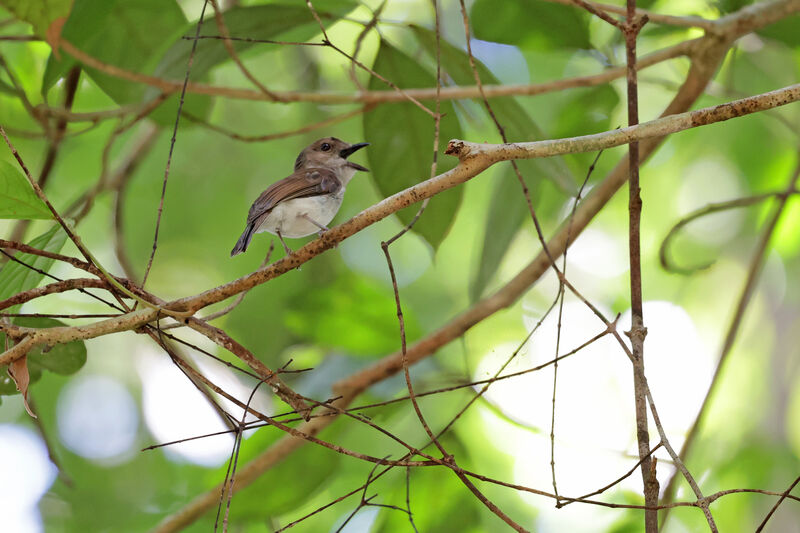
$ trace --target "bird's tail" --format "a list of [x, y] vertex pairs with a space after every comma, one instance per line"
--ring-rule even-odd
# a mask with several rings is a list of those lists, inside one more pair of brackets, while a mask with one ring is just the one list
[[245, 252], [251, 240], [255, 228], [255, 224], [248, 224], [244, 231], [238, 240], [231, 252], [231, 257], [241, 253]]

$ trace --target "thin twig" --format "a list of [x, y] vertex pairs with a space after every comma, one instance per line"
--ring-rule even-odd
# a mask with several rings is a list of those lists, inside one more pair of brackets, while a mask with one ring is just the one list
[[206, 120], [193, 115], [188, 112], [184, 112], [183, 115], [186, 119], [235, 140], [245, 142], [263, 142], [280, 139], [302, 134], [339, 123], [367, 112], [373, 108], [374, 104], [369, 104], [350, 111], [329, 117], [315, 123], [291, 130], [269, 134], [259, 135], [243, 135], [235, 131], [216, 125], [212, 124]]
[[771, 517], [775, 512], [779, 506], [786, 498], [789, 494], [800, 481], [800, 476], [798, 476], [790, 486], [786, 490], [776, 502], [770, 510], [763, 520], [756, 529], [755, 533], [761, 533]]
[[[249, 80], [266, 96], [273, 101], [281, 101], [279, 97], [275, 93], [271, 91], [261, 82], [246, 68], [233, 47], [230, 37], [230, 33], [224, 19], [223, 14], [217, 3], [217, 0], [210, 0], [214, 11], [215, 19], [217, 23], [218, 29], [223, 38], [223, 45], [231, 58], [245, 77]], [[202, 13], [201, 18], [198, 24], [197, 35], [199, 36], [200, 25], [202, 24]], [[187, 82], [188, 80], [188, 71], [187, 73]], [[189, 62], [191, 63], [191, 56]]]
[[[167, 159], [165, 167], [164, 176], [158, 208], [152, 249], [142, 280], [141, 286], [144, 287], [150, 272], [157, 248], [158, 244], [158, 238], [164, 203], [171, 164], [179, 125], [185, 98], [186, 91], [198, 42], [196, 39], [192, 44], [189, 56], [184, 79], [181, 89], [179, 102], [175, 120]], [[197, 24], [195, 38], [199, 35], [201, 29], [206, 8], [208, 4], [209, 0], [204, 0], [199, 19]]]
[[667, 271], [687, 275], [711, 267], [715, 262], [711, 261], [690, 267], [682, 267], [677, 265], [674, 260], [670, 258], [669, 249], [672, 241], [681, 229], [691, 222], [705, 216], [732, 209], [751, 206], [759, 203], [770, 198], [787, 195], [800, 194], [800, 190], [795, 189], [791, 191], [777, 191], [744, 197], [722, 202], [711, 203], [684, 216], [672, 227], [662, 242], [659, 251], [659, 257], [661, 265]]
[[324, 44], [330, 47], [348, 59], [353, 64], [364, 70], [384, 83], [393, 89], [405, 99], [412, 103], [431, 116], [435, 117], [434, 112], [429, 109], [416, 98], [410, 95], [393, 82], [371, 69], [351, 55], [332, 43], [328, 37], [326, 30], [318, 14], [310, 0], [306, 0], [306, 4], [320, 27], [324, 40]]

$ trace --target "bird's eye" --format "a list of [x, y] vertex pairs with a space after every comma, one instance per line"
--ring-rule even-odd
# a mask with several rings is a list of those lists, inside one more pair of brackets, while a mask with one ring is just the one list
[[321, 146], [321, 150], [324, 151], [328, 151], [331, 149], [331, 145], [328, 143], [323, 143]]

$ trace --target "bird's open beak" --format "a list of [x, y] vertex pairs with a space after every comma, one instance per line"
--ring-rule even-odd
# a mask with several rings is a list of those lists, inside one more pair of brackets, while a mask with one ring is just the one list
[[[369, 145], [369, 143], [356, 143], [340, 151], [340, 155], [342, 158], [346, 158], [358, 150]], [[350, 167], [360, 171], [367, 171], [369, 170], [365, 167], [356, 163], [348, 161], [346, 165]]]

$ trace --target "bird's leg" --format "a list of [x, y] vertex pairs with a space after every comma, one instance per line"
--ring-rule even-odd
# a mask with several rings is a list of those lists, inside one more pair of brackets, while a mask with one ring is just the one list
[[301, 216], [310, 222], [317, 227], [320, 228], [320, 232], [318, 232], [319, 236], [322, 236], [325, 231], [329, 231], [331, 229], [326, 226], [322, 224], [320, 224], [311, 218], [306, 212], [299, 216]]
[[285, 242], [279, 230], [276, 230], [276, 233], [280, 240], [282, 244], [287, 255], [288, 255], [294, 252], [288, 247], [288, 246]]

